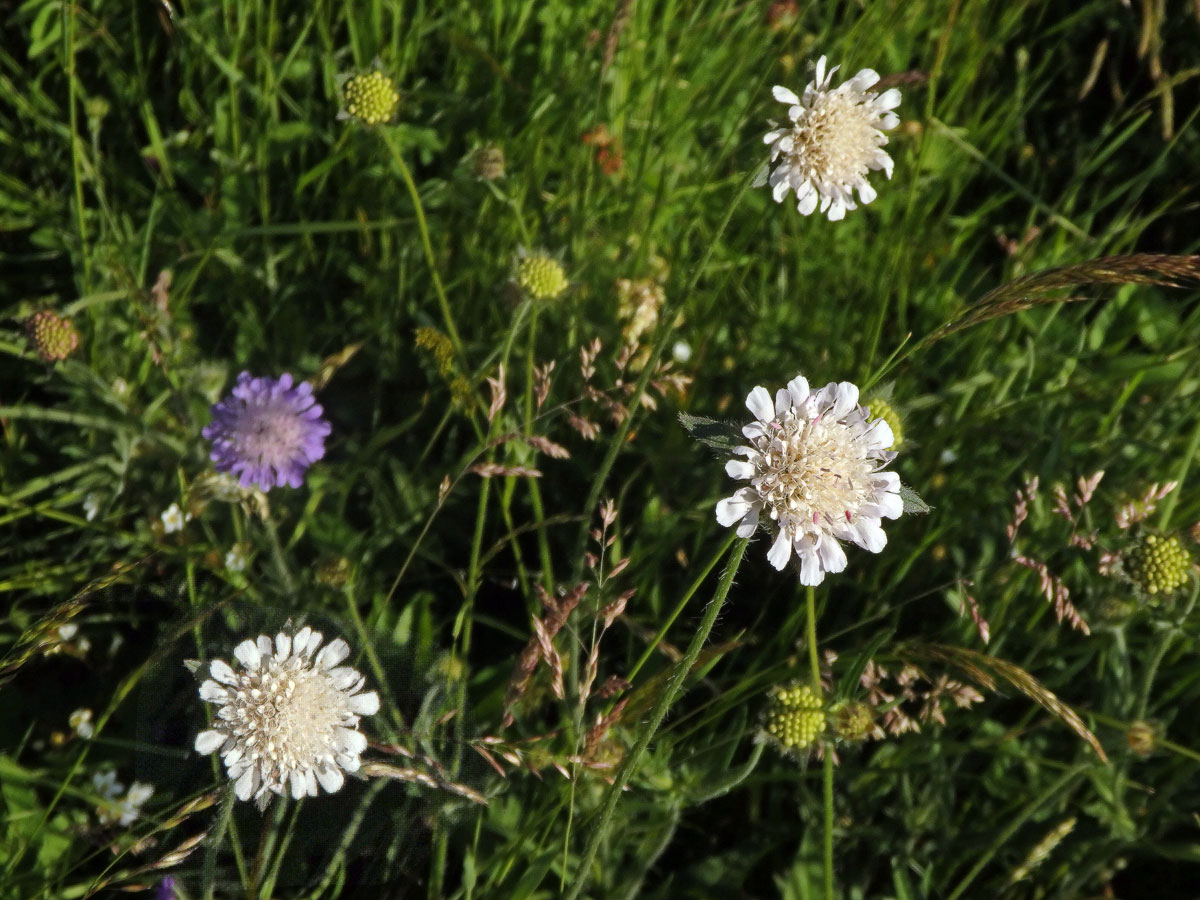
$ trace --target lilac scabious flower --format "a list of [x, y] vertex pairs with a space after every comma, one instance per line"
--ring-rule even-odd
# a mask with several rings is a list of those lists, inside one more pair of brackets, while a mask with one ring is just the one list
[[315, 402], [311, 385], [305, 382], [296, 385], [291, 375], [286, 373], [276, 379], [252, 376], [242, 371], [230, 395], [212, 407], [213, 420], [201, 433], [214, 443], [211, 458], [219, 472], [230, 472], [239, 477], [241, 487], [255, 485], [263, 491], [282, 485], [300, 487], [306, 468], [324, 455], [324, 442], [331, 430], [330, 424], [322, 418], [322, 406]]

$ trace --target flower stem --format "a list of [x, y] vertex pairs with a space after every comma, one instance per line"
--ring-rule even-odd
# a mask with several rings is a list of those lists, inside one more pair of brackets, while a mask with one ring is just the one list
[[423, 208], [418, 191], [409, 169], [387, 129], [379, 129], [409, 193], [412, 201], [418, 228], [429, 268], [432, 281], [448, 334], [455, 348], [456, 354], [466, 370], [463, 346], [452, 316], [446, 293], [437, 269], [436, 261]]
[[565, 900], [577, 900], [587, 883], [589, 873], [613, 820], [616, 805], [647, 747], [689, 675], [719, 615], [738, 569], [748, 543], [747, 539], [738, 539], [731, 552], [728, 563], [712, 599], [705, 610], [703, 619], [686, 652], [669, 680], [649, 721], [642, 730], [637, 742], [622, 762], [609, 788], [596, 826], [589, 839], [582, 859]]
[[[824, 894], [825, 900], [834, 900], [833, 854], [833, 763], [832, 748], [826, 748], [823, 766], [823, 854]], [[816, 627], [815, 587], [807, 586], [806, 593], [807, 638], [814, 690], [819, 690], [821, 682]]]

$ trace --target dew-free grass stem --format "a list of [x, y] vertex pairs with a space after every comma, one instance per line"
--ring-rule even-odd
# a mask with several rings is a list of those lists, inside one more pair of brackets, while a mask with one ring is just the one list
[[[834, 894], [833, 859], [833, 763], [832, 748], [826, 748], [823, 764], [823, 875], [825, 900], [833, 900]], [[821, 682], [816, 626], [815, 587], [806, 586], [806, 624], [807, 640], [814, 690], [819, 691]]]
[[682, 660], [677, 664], [649, 721], [643, 728], [635, 745], [623, 761], [608, 790], [594, 830], [591, 835], [565, 900], [577, 900], [587, 883], [589, 873], [612, 822], [616, 806], [629, 780], [638, 766], [649, 743], [658, 729], [692, 669], [719, 615], [745, 552], [749, 540], [742, 538], [736, 541], [730, 554], [728, 563], [712, 599], [705, 610], [703, 618]]

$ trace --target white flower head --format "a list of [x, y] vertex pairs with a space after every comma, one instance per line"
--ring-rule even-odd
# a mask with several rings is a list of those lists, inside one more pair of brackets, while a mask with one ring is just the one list
[[359, 717], [376, 713], [380, 705], [377, 692], [362, 692], [365, 677], [351, 667], [338, 665], [351, 653], [345, 640], [335, 639], [318, 652], [323, 636], [306, 626], [293, 635], [281, 631], [274, 640], [264, 635], [243, 641], [233, 651], [241, 670], [236, 671], [220, 658], [209, 663], [211, 677], [199, 687], [200, 698], [219, 705], [213, 728], [197, 735], [194, 750], [203, 754], [220, 751], [239, 800], [262, 799], [268, 790], [282, 796], [289, 790], [293, 798], [318, 795], [318, 784], [332, 794], [344, 784], [344, 773], [357, 771], [368, 740], [358, 731]]
[[163, 527], [164, 534], [169, 534], [181, 531], [186, 523], [193, 518], [190, 512], [184, 513], [177, 503], [172, 503], [160, 516]]
[[858, 404], [859, 389], [850, 382], [833, 383], [811, 391], [805, 377], [797, 376], [776, 394], [774, 403], [765, 387], [754, 387], [745, 403], [756, 419], [741, 430], [750, 443], [733, 451], [738, 457], [725, 464], [729, 476], [750, 482], [717, 504], [716, 517], [723, 526], [737, 525], [738, 536], [749, 538], [765, 512], [776, 535], [767, 560], [781, 571], [795, 553], [802, 585], [820, 585], [826, 573], [842, 572], [848, 562], [840, 541], [849, 541], [872, 552], [880, 552], [887, 542], [880, 519], [899, 517], [903, 511], [898, 475], [882, 469], [895, 457], [892, 431], [883, 419], [868, 420], [867, 410]]
[[96, 809], [97, 819], [104, 825], [118, 824], [124, 826], [132, 825], [141, 815], [142, 806], [150, 799], [154, 792], [153, 786], [145, 783], [134, 781], [123, 798], [124, 785], [116, 780], [116, 773], [112, 770], [95, 774], [92, 779], [93, 790], [103, 799]]
[[772, 88], [775, 99], [789, 105], [790, 125], [769, 131], [763, 141], [771, 146], [770, 163], [779, 162], [769, 177], [775, 201], [781, 202], [789, 191], [794, 191], [800, 213], [807, 216], [818, 208], [832, 221], [842, 220], [847, 210], [857, 209], [853, 194], [857, 190], [859, 202], [868, 204], [877, 196], [866, 177], [869, 171], [882, 169], [890, 180], [894, 162], [883, 149], [888, 139], [881, 131], [894, 128], [900, 120], [892, 110], [902, 101], [899, 90], [892, 88], [879, 94], [869, 89], [880, 79], [876, 71], [863, 68], [855, 76], [832, 90], [829, 85], [837, 66], [826, 71], [826, 56], [817, 61], [814, 80], [807, 85], [801, 97], [782, 85]]
[[225, 566], [228, 571], [234, 573], [240, 573], [245, 571], [248, 562], [247, 547], [243, 544], [239, 543], [232, 546], [225, 556], [224, 561]]

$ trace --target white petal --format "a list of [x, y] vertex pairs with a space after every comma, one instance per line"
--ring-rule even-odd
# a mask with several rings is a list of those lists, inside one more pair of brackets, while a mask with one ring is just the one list
[[330, 669], [336, 666], [348, 656], [350, 651], [349, 645], [340, 637], [331, 642], [316, 655], [316, 667], [323, 669]]
[[238, 644], [233, 651], [235, 656], [249, 672], [257, 669], [261, 661], [261, 656], [255, 643], [253, 640], [247, 639]]
[[754, 421], [742, 427], [742, 432], [745, 437], [752, 441], [763, 436], [766, 432], [762, 422]]
[[352, 729], [340, 728], [338, 731], [338, 736], [341, 741], [344, 753], [355, 755], [360, 755], [367, 747], [367, 740], [362, 733]]
[[807, 398], [810, 392], [808, 383], [806, 378], [798, 375], [788, 383], [787, 388], [792, 400], [793, 407], [797, 409], [802, 409]]
[[308, 796], [317, 797], [319, 792], [316, 776], [313, 770], [309, 769], [304, 774]]
[[899, 495], [894, 493], [881, 493], [875, 496], [874, 502], [862, 504], [857, 514], [877, 519], [885, 517], [891, 519], [897, 519], [903, 512], [903, 502]]
[[226, 766], [230, 771], [232, 778], [235, 767], [239, 773], [246, 767], [237, 765], [242, 760], [244, 753], [244, 749], [238, 745], [234, 745], [223, 757], [224, 762]]
[[304, 655], [311, 657], [323, 641], [323, 635], [319, 632], [313, 631], [309, 637], [303, 651], [297, 646], [295, 639], [293, 641], [293, 648], [294, 652], [299, 653], [303, 652]]
[[292, 643], [294, 652], [298, 654], [303, 650], [312, 634], [312, 629], [306, 625], [293, 635]]
[[307, 792], [307, 786], [305, 776], [298, 770], [293, 770], [290, 775], [290, 785], [292, 798], [298, 800], [305, 796]]
[[857, 191], [860, 199], [863, 204], [869, 204], [877, 197], [877, 193], [871, 185], [863, 179], [857, 186]]
[[249, 768], [238, 779], [235, 785], [235, 791], [237, 798], [244, 801], [250, 799], [256, 789], [258, 780], [257, 775], [257, 770], [254, 768]]
[[775, 416], [777, 419], [782, 417], [791, 407], [791, 395], [785, 387], [776, 391], [775, 406]]
[[344, 666], [330, 670], [327, 674], [330, 683], [336, 690], [345, 691], [358, 680], [362, 679], [362, 676], [353, 668], [349, 666]]
[[275, 642], [275, 656], [277, 660], [281, 662], [287, 659], [292, 654], [292, 636], [286, 633], [281, 632], [276, 635]]
[[898, 106], [901, 101], [901, 92], [895, 88], [891, 88], [876, 98], [873, 105], [878, 108], [890, 110]]
[[199, 733], [196, 738], [194, 748], [197, 753], [204, 755], [211, 754], [221, 747], [226, 742], [226, 735], [221, 732], [214, 730], [207, 730]]
[[893, 431], [886, 421], [882, 419], [875, 419], [867, 428], [860, 439], [868, 449], [874, 449], [885, 450], [893, 446], [895, 442]]
[[[790, 188], [787, 178], [781, 178], [778, 182], [774, 183], [772, 189], [772, 195], [775, 202], [781, 202], [786, 196]], [[783, 169], [778, 169], [775, 171], [779, 172]]]
[[751, 508], [751, 504], [735, 496], [723, 499], [716, 506], [716, 516], [719, 523], [723, 526], [732, 526], [744, 517]]
[[770, 395], [764, 387], [758, 386], [751, 391], [746, 400], [746, 405], [749, 410], [760, 422], [767, 423], [773, 420], [774, 410]]
[[816, 208], [818, 200], [818, 192], [809, 185], [809, 190], [799, 198], [797, 206], [798, 211], [803, 215], [807, 216], [811, 214]]
[[867, 90], [879, 81], [879, 74], [871, 69], [867, 68], [859, 71], [848, 83], [853, 89], [862, 92]]
[[332, 793], [340, 789], [344, 783], [344, 777], [340, 769], [336, 766], [327, 766], [316, 771], [316, 776], [321, 785], [327, 792]]
[[800, 98], [791, 90], [783, 86], [777, 85], [772, 88], [772, 94], [777, 101], [788, 104], [797, 105], [800, 103]]
[[257, 647], [261, 656], [268, 657], [272, 655], [274, 651], [274, 646], [271, 638], [265, 635], [260, 635], [257, 639]]
[[816, 551], [821, 567], [826, 573], [837, 573], [843, 571], [847, 564], [847, 557], [839, 542], [831, 536], [823, 535], [818, 540]]
[[859, 391], [858, 387], [850, 382], [842, 382], [828, 386], [833, 389], [831, 393], [832, 405], [828, 414], [836, 420], [840, 420], [858, 405]]
[[215, 659], [210, 662], [210, 673], [216, 680], [224, 684], [233, 686], [237, 684], [237, 678], [230, 666], [221, 659]]
[[210, 702], [223, 703], [227, 701], [229, 696], [225, 689], [219, 685], [216, 681], [210, 679], [203, 682], [199, 690], [199, 695], [202, 700]]
[[877, 491], [898, 492], [900, 487], [900, 479], [897, 473], [889, 471], [874, 473], [871, 478], [873, 485]]
[[736, 529], [736, 533], [739, 537], [748, 538], [752, 536], [757, 527], [760, 515], [761, 508], [761, 504], [754, 504], [743, 518]]
[[839, 221], [844, 219], [847, 208], [843, 200], [832, 201], [828, 209], [827, 216], [829, 221]]
[[782, 527], [767, 556], [768, 562], [777, 570], [782, 571], [787, 564], [792, 552], [792, 538], [789, 528]]
[[800, 583], [807, 586], [816, 586], [822, 583], [825, 574], [823, 570], [815, 547], [806, 546], [803, 550], [797, 549], [797, 554], [800, 561]]
[[822, 55], [819, 59], [816, 64], [814, 81], [817, 87], [822, 87], [825, 79], [826, 60], [826, 56]]
[[379, 695], [375, 691], [371, 691], [356, 695], [350, 698], [347, 704], [351, 712], [362, 716], [373, 715], [378, 712], [380, 705]]
[[342, 754], [337, 757], [337, 762], [342, 769], [348, 772], [357, 772], [361, 766], [361, 761], [358, 756]]
[[853, 541], [864, 549], [874, 553], [880, 552], [886, 545], [886, 535], [877, 519], [861, 516], [852, 525], [854, 536]]
[[755, 476], [756, 470], [756, 466], [750, 462], [736, 459], [731, 459], [726, 463], [725, 470], [730, 477], [737, 479], [749, 479]]

